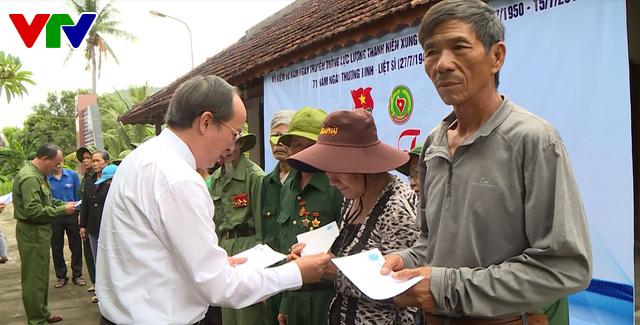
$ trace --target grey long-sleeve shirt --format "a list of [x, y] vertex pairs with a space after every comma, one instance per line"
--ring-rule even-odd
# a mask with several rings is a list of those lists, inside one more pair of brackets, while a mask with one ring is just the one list
[[421, 236], [412, 248], [398, 253], [404, 260], [405, 268], [432, 266], [430, 289], [438, 306], [434, 313], [453, 316], [499, 317], [534, 311], [543, 304], [586, 288], [591, 280], [592, 264], [590, 238], [584, 209], [566, 150], [556, 129], [549, 123], [504, 98], [503, 103], [484, 125], [450, 157], [446, 131], [456, 118], [453, 112], [428, 135], [420, 159], [420, 216]]

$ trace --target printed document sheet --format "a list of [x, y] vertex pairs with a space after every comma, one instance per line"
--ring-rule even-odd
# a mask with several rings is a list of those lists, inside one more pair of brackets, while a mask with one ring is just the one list
[[336, 222], [334, 221], [320, 228], [297, 235], [298, 242], [307, 244], [301, 253], [301, 256], [310, 255], [321, 253], [327, 253], [340, 233]]
[[387, 275], [380, 274], [380, 270], [385, 261], [378, 248], [353, 255], [339, 258], [335, 258], [331, 260], [349, 280], [355, 284], [358, 289], [372, 299], [381, 300], [390, 298], [399, 295], [417, 283], [424, 278], [423, 276], [417, 277], [407, 280], [397, 280], [392, 278], [390, 273]]
[[247, 261], [241, 264], [237, 264], [235, 267], [239, 269], [243, 268], [247, 268], [262, 269], [272, 265], [284, 259], [286, 259], [286, 255], [280, 253], [273, 250], [267, 245], [261, 244], [257, 244], [257, 245], [249, 249], [235, 255], [232, 257], [247, 257]]

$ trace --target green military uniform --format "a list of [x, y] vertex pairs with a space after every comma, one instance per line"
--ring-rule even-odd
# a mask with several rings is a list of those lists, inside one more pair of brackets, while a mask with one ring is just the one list
[[[277, 218], [280, 227], [279, 232], [280, 252], [289, 253], [291, 246], [297, 242], [297, 235], [326, 225], [334, 221], [339, 222], [341, 206], [344, 198], [337, 188], [331, 186], [325, 173], [315, 173], [304, 187], [300, 189], [301, 173], [293, 168], [290, 173], [290, 179], [284, 183], [281, 193], [281, 210]], [[280, 313], [288, 315], [288, 325], [327, 325], [329, 305], [334, 293], [333, 281], [329, 282], [303, 285], [300, 290], [283, 293], [280, 309]]]
[[[88, 241], [83, 241], [84, 252], [85, 260], [90, 279], [93, 285], [95, 283], [95, 268], [93, 254], [89, 245]], [[92, 171], [85, 173], [80, 183], [78, 190], [78, 198], [82, 198], [83, 196], [86, 180], [91, 178], [91, 176], [95, 173]], [[82, 205], [80, 205], [78, 209], [82, 209]]]
[[568, 298], [564, 297], [558, 300], [548, 303], [542, 306], [538, 311], [538, 313], [543, 313], [547, 315], [549, 321], [549, 325], [569, 325], [569, 313]]
[[[263, 224], [262, 227], [262, 237], [263, 243], [268, 245], [275, 250], [280, 250], [279, 239], [280, 224], [276, 221], [280, 210], [280, 196], [283, 185], [280, 179], [280, 163], [277, 163], [273, 171], [265, 176], [262, 184], [261, 199], [261, 216]], [[278, 325], [277, 317], [280, 309], [280, 302], [282, 298], [282, 293], [267, 299], [268, 320], [268, 324], [273, 325]], [[287, 175], [285, 182], [289, 180], [295, 174], [291, 172]]]
[[[277, 163], [273, 171], [265, 176], [262, 184], [261, 199], [261, 212], [263, 224], [262, 231], [262, 235], [263, 243], [267, 244], [275, 250], [280, 250], [279, 238], [280, 224], [276, 221], [280, 210], [280, 196], [283, 185], [280, 178], [280, 163]], [[291, 179], [295, 174], [292, 170], [286, 177], [285, 182]]]
[[[219, 238], [219, 246], [225, 249], [230, 257], [250, 248], [261, 242], [262, 224], [260, 220], [260, 210], [261, 188], [264, 171], [244, 155], [241, 155], [230, 178], [226, 180], [224, 166], [216, 170], [212, 176], [211, 194], [215, 207], [214, 220]], [[222, 308], [222, 316], [223, 324], [248, 324], [253, 325], [266, 324], [266, 311], [264, 303], [260, 302], [254, 305], [241, 309]]]
[[23, 303], [28, 320], [28, 324], [46, 324], [46, 319], [51, 316], [47, 306], [48, 298], [51, 234], [52, 234], [50, 222], [53, 218], [66, 214], [65, 202], [52, 198], [50, 185], [45, 176], [32, 162], [28, 162], [17, 174], [13, 186], [14, 218], [18, 220], [16, 227], [16, 236], [21, 262], [21, 278]]
[[205, 181], [206, 186], [209, 192], [211, 192], [212, 176], [210, 176], [206, 178]]

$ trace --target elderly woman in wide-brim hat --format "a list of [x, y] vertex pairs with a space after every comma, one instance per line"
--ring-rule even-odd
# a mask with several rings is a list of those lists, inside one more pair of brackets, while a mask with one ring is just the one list
[[[384, 254], [392, 251], [411, 247], [419, 235], [419, 229], [416, 223], [416, 215], [418, 198], [408, 185], [388, 172], [408, 163], [409, 156], [404, 152], [385, 144], [378, 139], [376, 127], [372, 115], [363, 109], [362, 110], [336, 111], [328, 115], [324, 121], [317, 143], [311, 147], [290, 157], [287, 161], [293, 168], [305, 171], [325, 171], [331, 185], [335, 186], [341, 191], [345, 198], [342, 209], [342, 220], [340, 226], [340, 234], [330, 251], [337, 256], [344, 256], [356, 254], [362, 251], [377, 248]], [[358, 323], [393, 324], [413, 324], [415, 310], [395, 305], [392, 301], [371, 300], [355, 287], [341, 272], [334, 281], [336, 293], [331, 303], [329, 314], [330, 324], [353, 324], [355, 319], [359, 319]], [[294, 247], [294, 253], [300, 252], [302, 244]]]

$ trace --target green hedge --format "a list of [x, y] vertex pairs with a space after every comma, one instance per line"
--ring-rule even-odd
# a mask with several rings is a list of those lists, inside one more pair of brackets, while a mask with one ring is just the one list
[[13, 185], [13, 181], [11, 180], [3, 182], [1, 180], [0, 183], [0, 196], [12, 192]]

